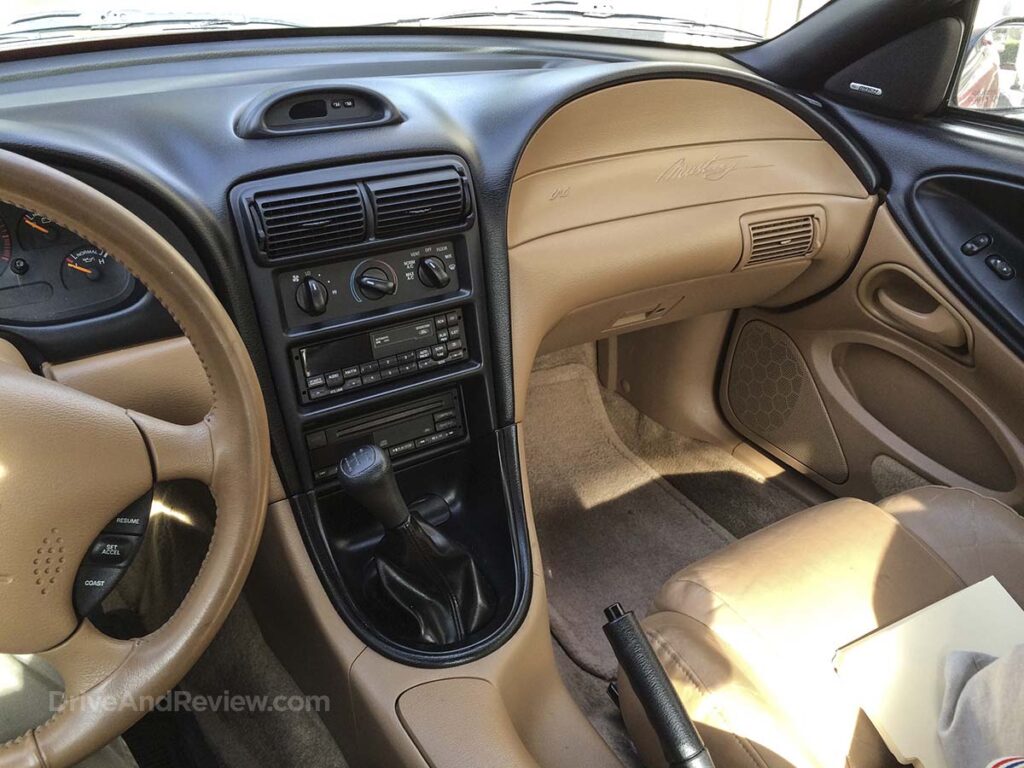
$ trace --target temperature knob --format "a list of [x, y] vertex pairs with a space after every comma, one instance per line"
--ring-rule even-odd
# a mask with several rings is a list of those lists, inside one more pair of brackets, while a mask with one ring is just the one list
[[366, 299], [377, 300], [385, 296], [396, 294], [397, 286], [394, 280], [382, 269], [378, 267], [369, 267], [357, 279], [358, 290]]
[[428, 287], [438, 289], [444, 288], [450, 283], [451, 279], [450, 275], [443, 261], [439, 258], [435, 256], [429, 256], [420, 260], [417, 271], [420, 282]]
[[315, 316], [321, 315], [326, 311], [328, 300], [328, 292], [326, 286], [318, 280], [312, 277], [306, 277], [299, 285], [296, 290], [295, 299], [299, 308], [308, 315]]

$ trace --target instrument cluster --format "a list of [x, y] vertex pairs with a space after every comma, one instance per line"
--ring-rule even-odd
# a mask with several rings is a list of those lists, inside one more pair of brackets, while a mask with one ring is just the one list
[[135, 278], [107, 253], [41, 215], [9, 205], [0, 204], [0, 320], [17, 323], [57, 323], [100, 313], [122, 305], [132, 297], [138, 287]]

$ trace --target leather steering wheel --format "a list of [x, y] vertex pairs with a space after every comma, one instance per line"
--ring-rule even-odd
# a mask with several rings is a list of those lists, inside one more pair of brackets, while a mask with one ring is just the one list
[[[67, 689], [63, 704], [47, 722], [0, 747], [0, 768], [59, 768], [74, 764], [122, 733], [144, 714], [139, 704], [153, 702], [179, 682], [217, 633], [243, 586], [259, 542], [266, 510], [270, 464], [268, 424], [261, 391], [248, 353], [225, 309], [187, 261], [143, 221], [98, 191], [46, 165], [0, 149], [0, 200], [43, 215], [110, 253], [150, 290], [178, 323], [200, 357], [214, 394], [212, 409], [198, 425], [179, 426], [127, 410], [32, 374], [25, 365], [0, 364], [0, 653], [38, 653], [59, 671]], [[72, 597], [75, 575], [93, 540], [119, 511], [149, 490], [155, 481], [192, 478], [207, 483], [218, 507], [215, 530], [200, 571], [178, 610], [161, 628], [144, 637], [128, 641], [111, 639], [74, 613]]]

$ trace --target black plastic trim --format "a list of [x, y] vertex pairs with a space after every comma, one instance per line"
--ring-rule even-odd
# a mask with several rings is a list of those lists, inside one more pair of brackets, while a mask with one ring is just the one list
[[[241, 138], [256, 139], [366, 128], [394, 123], [402, 121], [402, 115], [387, 98], [373, 90], [340, 82], [322, 82], [303, 86], [271, 91], [256, 100], [241, 114], [236, 122], [235, 131]], [[318, 124], [296, 124], [288, 128], [271, 126], [266, 122], [267, 115], [274, 106], [283, 101], [300, 96], [316, 97], [332, 91], [357, 94], [377, 105], [378, 113], [368, 119]]]
[[513, 424], [494, 432], [506, 508], [509, 519], [515, 565], [516, 586], [511, 609], [499, 628], [486, 637], [468, 646], [454, 650], [433, 652], [407, 648], [392, 641], [377, 630], [357, 609], [333, 558], [322, 527], [316, 494], [306, 493], [292, 499], [292, 507], [298, 526], [321, 582], [335, 609], [361, 641], [385, 657], [406, 665], [424, 668], [446, 668], [468, 663], [483, 657], [501, 647], [521, 626], [530, 607], [533, 587], [533, 571], [524, 491], [518, 446], [518, 428]]

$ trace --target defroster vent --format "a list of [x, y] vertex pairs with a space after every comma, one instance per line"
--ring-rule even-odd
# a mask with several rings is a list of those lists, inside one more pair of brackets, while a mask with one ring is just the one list
[[391, 237], [416, 232], [423, 232], [463, 223], [467, 214], [467, 200], [465, 180], [453, 169], [449, 168], [370, 181], [367, 185], [375, 219], [375, 231], [378, 237]]
[[815, 247], [815, 221], [813, 216], [796, 217], [753, 223], [749, 225], [750, 245], [750, 255], [747, 265], [751, 266], [786, 259], [807, 256]]
[[352, 184], [341, 184], [289, 189], [280, 191], [257, 193], [250, 204], [257, 233], [258, 246], [268, 259], [317, 253], [364, 241], [368, 237], [366, 209], [358, 187]]

